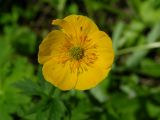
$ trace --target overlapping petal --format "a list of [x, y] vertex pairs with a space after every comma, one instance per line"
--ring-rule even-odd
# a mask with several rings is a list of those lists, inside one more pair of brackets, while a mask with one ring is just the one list
[[43, 64], [48, 60], [52, 58], [54, 56], [58, 54], [59, 54], [58, 48], [60, 47], [62, 43], [66, 40], [65, 38], [65, 34], [58, 30], [54, 30], [48, 34], [44, 39], [40, 45], [39, 48], [38, 58], [38, 62], [41, 64]]
[[65, 64], [59, 64], [55, 58], [53, 58], [51, 59], [45, 63], [42, 70], [43, 72], [44, 78], [49, 82], [53, 84], [59, 88], [63, 90], [69, 90], [74, 88], [76, 84], [77, 80], [77, 73], [75, 72], [71, 72], [70, 69], [70, 63], [68, 62]]
[[92, 20], [87, 17], [79, 15], [72, 15], [68, 16], [63, 19], [59, 19], [53, 20], [52, 24], [55, 25], [59, 25], [62, 29], [63, 27], [64, 32], [74, 36], [83, 34], [90, 34], [94, 32], [99, 30], [97, 26]]
[[[107, 34], [101, 31], [97, 31], [99, 32], [94, 33], [90, 38], [97, 47], [96, 48], [96, 52], [97, 58], [91, 66], [88, 66], [88, 68], [86, 72], [82, 72], [78, 77], [78, 81], [75, 88], [79, 90], [83, 90], [92, 88], [94, 87], [103, 80], [104, 80], [111, 68], [114, 58], [114, 52], [112, 47], [112, 43], [111, 40]], [[93, 49], [89, 49], [89, 51], [91, 54], [93, 50], [93, 54], [94, 53]]]
[[[63, 90], [68, 90], [72, 89], [83, 90], [89, 89], [94, 87], [104, 79], [108, 74], [110, 70], [113, 63], [114, 57], [114, 52], [112, 46], [112, 42], [109, 36], [104, 32], [100, 31], [94, 22], [90, 19], [84, 16], [78, 15], [70, 15], [63, 19], [59, 19], [53, 20], [52, 24], [60, 26], [61, 29], [50, 32], [44, 39], [39, 48], [38, 59], [39, 63], [43, 64], [43, 74], [45, 79], [59, 88]], [[70, 52], [71, 48], [75, 48], [76, 47], [83, 49], [83, 57], [80, 59], [73, 59], [76, 57], [71, 56]], [[77, 53], [73, 55], [77, 55]]]

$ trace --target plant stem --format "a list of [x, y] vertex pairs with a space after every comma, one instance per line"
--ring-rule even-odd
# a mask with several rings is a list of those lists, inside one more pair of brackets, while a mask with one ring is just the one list
[[55, 92], [56, 89], [53, 85], [50, 91], [48, 96], [51, 97], [52, 97], [52, 96]]
[[117, 54], [117, 55], [121, 55], [133, 52], [136, 52], [141, 50], [145, 50], [157, 48], [160, 48], [160, 42], [156, 42], [152, 43], [149, 43], [151, 44], [137, 46], [123, 49], [118, 51]]

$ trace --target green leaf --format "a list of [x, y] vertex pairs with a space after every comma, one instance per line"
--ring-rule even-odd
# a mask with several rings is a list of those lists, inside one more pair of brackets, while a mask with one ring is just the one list
[[160, 63], [157, 63], [151, 59], [143, 59], [143, 61], [141, 61], [141, 67], [140, 72], [146, 75], [154, 77], [158, 77], [156, 78], [160, 77]]
[[31, 80], [29, 79], [24, 79], [26, 80], [19, 81], [14, 84], [17, 88], [21, 89], [22, 93], [28, 95], [39, 95], [43, 94], [43, 92], [38, 85], [39, 84], [37, 84]]
[[77, 4], [73, 4], [75, 3], [71, 4], [68, 8], [69, 13], [72, 14], [77, 14], [78, 12], [78, 8]]
[[1, 106], [0, 104], [1, 109], [0, 107], [0, 119], [3, 120], [12, 120], [12, 118], [9, 113], [6, 113], [8, 112], [4, 109], [3, 108], [2, 104]]
[[160, 106], [148, 101], [146, 104], [147, 110], [149, 114], [152, 118], [156, 118], [160, 117]]
[[[131, 68], [131, 67], [135, 66], [146, 56], [149, 51], [150, 50], [143, 50], [139, 51], [136, 51], [127, 59], [126, 66]], [[147, 36], [146, 38], [147, 42], [144, 44], [149, 44], [155, 42], [160, 36], [159, 32], [160, 30], [160, 24], [156, 24], [151, 30]], [[140, 40], [143, 41], [146, 39], [143, 37], [141, 37]]]
[[[33, 54], [34, 50], [35, 52], [36, 37], [35, 33], [29, 28], [25, 26], [22, 27], [15, 25], [13, 26], [5, 26], [4, 28], [5, 36], [4, 40], [5, 38], [6, 40], [11, 42], [12, 44], [12, 46], [15, 50], [17, 52], [23, 54], [21, 53], [26, 54]], [[16, 33], [15, 31], [16, 29]], [[14, 37], [13, 35], [14, 33]]]
[[83, 99], [85, 100], [79, 101], [78, 105], [74, 107], [71, 111], [71, 120], [86, 120], [90, 117], [89, 116], [88, 112], [91, 111], [91, 106], [88, 102], [90, 101]]
[[132, 8], [134, 12], [134, 14], [137, 16], [135, 17], [139, 17], [139, 7], [141, 7], [140, 1], [138, 0], [129, 0], [127, 1], [131, 9]]
[[50, 105], [49, 116], [48, 120], [61, 120], [64, 115], [65, 109], [66, 109], [65, 106], [62, 101], [57, 98], [53, 98], [51, 104]]
[[[160, 12], [160, 8], [158, 4], [160, 3], [156, 4], [155, 0], [146, 0], [148, 1], [144, 1], [142, 2], [140, 8], [139, 6], [140, 12], [141, 18], [142, 18], [144, 22], [151, 24], [154, 24], [159, 22], [160, 20], [160, 15], [159, 17]], [[147, 12], [147, 16], [146, 14]]]
[[110, 99], [106, 102], [106, 106], [108, 111], [110, 114], [111, 115], [119, 120], [119, 119], [126, 120], [136, 120], [135, 115], [138, 108], [138, 101], [135, 99], [131, 99], [122, 94], [117, 94], [119, 93], [112, 95]]
[[37, 111], [42, 112], [47, 112], [44, 110], [48, 109], [49, 104], [48, 99], [49, 98], [44, 98], [40, 100], [41, 101], [37, 103], [32, 106], [31, 107], [27, 112], [27, 115], [35, 113], [39, 114], [37, 112]]
[[36, 120], [50, 120], [48, 119], [47, 118], [47, 112], [46, 111], [42, 111], [38, 109], [36, 111]]
[[108, 98], [108, 96], [106, 94], [106, 87], [108, 83], [107, 80], [105, 80], [102, 82], [103, 83], [94, 88], [90, 90], [90, 92], [100, 103], [105, 102]]
[[113, 41], [113, 46], [115, 53], [119, 47], [120, 41], [119, 41], [121, 36], [123, 32], [124, 27], [124, 23], [122, 22], [118, 22], [117, 25], [116, 25], [114, 30], [113, 33], [112, 37]]

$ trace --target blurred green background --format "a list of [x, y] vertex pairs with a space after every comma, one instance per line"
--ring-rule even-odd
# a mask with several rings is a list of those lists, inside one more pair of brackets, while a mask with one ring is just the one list
[[[160, 0], [79, 0], [0, 0], [0, 120], [160, 120]], [[75, 91], [75, 90], [63, 92], [55, 88], [43, 79], [41, 72], [41, 67], [37, 61], [37, 57], [38, 47], [44, 36], [53, 29], [51, 25], [51, 20], [58, 18], [62, 18], [71, 14], [79, 14], [88, 16], [95, 21], [99, 28], [109, 34], [112, 38], [116, 56], [113, 68], [108, 77], [100, 84], [95, 88], [88, 91]]]

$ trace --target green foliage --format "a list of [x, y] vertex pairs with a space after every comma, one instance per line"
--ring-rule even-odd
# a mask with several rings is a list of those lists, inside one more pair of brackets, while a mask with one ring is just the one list
[[152, 77], [158, 77], [156, 78], [160, 77], [160, 73], [159, 75], [160, 71], [159, 67], [160, 69], [160, 63], [154, 62], [153, 60], [149, 59], [144, 59], [142, 63], [141, 61], [141, 71], [142, 73]]
[[[118, 0], [68, 0], [44, 0], [22, 1], [0, 0], [0, 84], [0, 120], [160, 120], [160, 48], [160, 4], [159, 0], [126, 0], [122, 1]], [[37, 63], [37, 57], [38, 47], [45, 34], [51, 30], [51, 19], [61, 18], [70, 14], [80, 14], [89, 16], [94, 20], [101, 30], [107, 32], [112, 39], [115, 52], [115, 61], [112, 70], [107, 78], [98, 86], [88, 91], [77, 91], [73, 90], [65, 92], [59, 90], [43, 79], [43, 76], [41, 72], [42, 67]]]

